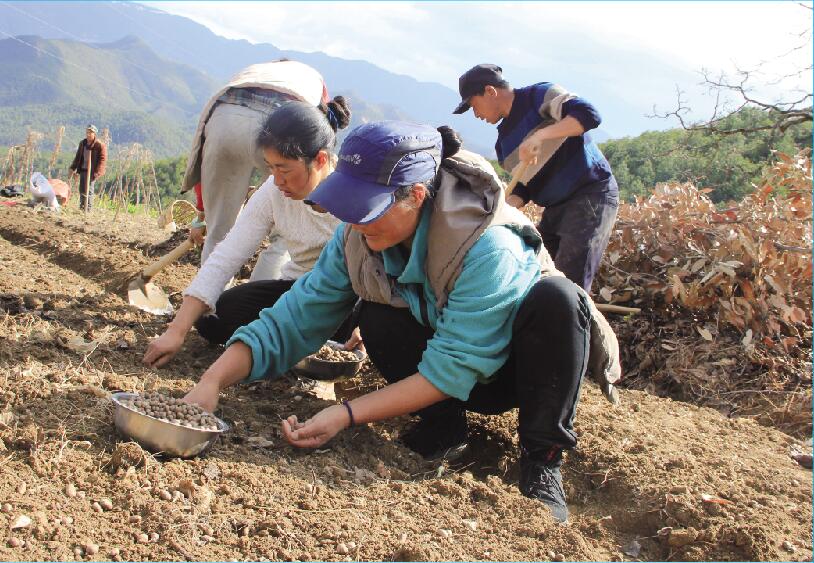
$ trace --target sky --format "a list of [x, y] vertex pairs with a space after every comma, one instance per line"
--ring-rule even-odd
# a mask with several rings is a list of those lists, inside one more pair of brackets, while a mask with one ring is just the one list
[[[518, 86], [543, 81], [557, 82], [617, 116], [604, 127], [613, 136], [636, 134], [644, 130], [678, 126], [676, 121], [652, 119], [646, 115], [675, 109], [677, 88], [682, 90], [696, 120], [710, 115], [713, 101], [705, 88], [700, 86], [702, 69], [732, 75], [737, 69], [758, 70], [753, 82], [756, 95], [769, 102], [812, 92], [811, 2], [379, 2], [356, 2], [145, 2], [158, 9], [193, 19], [223, 37], [270, 43], [282, 49], [322, 52], [347, 59], [363, 59], [391, 71], [457, 89], [457, 78], [464, 70], [480, 62], [498, 63], [511, 83]], [[779, 80], [808, 67], [809, 71]]]

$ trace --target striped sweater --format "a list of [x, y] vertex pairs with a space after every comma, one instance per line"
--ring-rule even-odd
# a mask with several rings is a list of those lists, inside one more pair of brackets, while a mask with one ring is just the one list
[[531, 134], [568, 116], [578, 120], [587, 133], [578, 136], [544, 141], [537, 164], [528, 168], [514, 192], [526, 202], [530, 200], [542, 206], [552, 206], [565, 201], [576, 194], [609, 192], [618, 195], [618, 188], [608, 162], [587, 132], [599, 125], [601, 119], [595, 108], [585, 100], [570, 93], [560, 86], [551, 83], [544, 82], [513, 90], [515, 95], [511, 110], [498, 126], [498, 137], [495, 147], [499, 163], [507, 170], [513, 171], [519, 164], [519, 145]]

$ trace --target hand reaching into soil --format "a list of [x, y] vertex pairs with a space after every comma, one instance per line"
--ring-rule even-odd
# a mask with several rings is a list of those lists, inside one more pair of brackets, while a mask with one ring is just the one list
[[159, 337], [149, 343], [142, 361], [151, 367], [158, 368], [168, 363], [180, 350], [187, 335], [195, 323], [209, 308], [203, 301], [190, 295], [185, 295], [181, 306], [173, 319], [168, 325], [164, 333]]
[[341, 405], [334, 405], [321, 411], [303, 423], [298, 422], [296, 415], [292, 415], [282, 422], [283, 436], [289, 444], [302, 448], [316, 448], [326, 443], [339, 432], [348, 426], [350, 422], [347, 410]]
[[185, 339], [185, 335], [181, 334], [169, 327], [161, 336], [151, 341], [148, 346], [142, 361], [149, 366], [155, 368], [161, 367], [168, 363], [179, 351], [183, 345]]

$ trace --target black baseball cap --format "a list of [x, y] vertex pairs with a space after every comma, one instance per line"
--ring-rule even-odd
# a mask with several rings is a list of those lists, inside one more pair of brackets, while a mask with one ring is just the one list
[[470, 105], [469, 100], [472, 96], [481, 94], [485, 86], [490, 85], [494, 86], [503, 82], [502, 72], [502, 68], [493, 64], [479, 64], [466, 71], [459, 79], [459, 90], [462, 100], [452, 113], [456, 114], [460, 114], [464, 113], [470, 109]]

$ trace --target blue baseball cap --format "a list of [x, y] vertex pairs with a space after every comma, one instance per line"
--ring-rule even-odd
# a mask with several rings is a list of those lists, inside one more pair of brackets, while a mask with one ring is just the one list
[[361, 125], [350, 132], [340, 147], [336, 170], [319, 184], [305, 201], [320, 206], [344, 222], [355, 224], [367, 224], [381, 217], [395, 202], [394, 192], [399, 188], [433, 180], [441, 163], [442, 147], [441, 133], [429, 126], [401, 121], [380, 121]]

